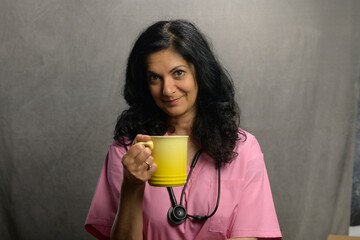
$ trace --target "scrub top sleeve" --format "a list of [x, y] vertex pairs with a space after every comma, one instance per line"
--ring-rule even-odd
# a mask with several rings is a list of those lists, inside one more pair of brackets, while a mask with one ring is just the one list
[[85, 223], [85, 229], [94, 236], [99, 239], [109, 239], [112, 225], [118, 208], [119, 197], [123, 171], [121, 159], [126, 150], [114, 143], [110, 147], [101, 171], [91, 205]]
[[246, 171], [244, 185], [239, 200], [239, 206], [231, 232], [231, 237], [256, 237], [260, 240], [267, 239], [274, 239], [281, 240], [281, 234], [278, 222], [274, 205], [268, 177], [262, 152], [258, 143], [255, 137], [250, 138], [252, 139], [248, 139], [251, 143], [249, 147], [248, 158], [242, 160], [246, 161]]

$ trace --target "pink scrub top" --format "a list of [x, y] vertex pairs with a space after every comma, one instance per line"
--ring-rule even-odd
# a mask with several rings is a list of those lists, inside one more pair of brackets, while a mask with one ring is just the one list
[[[175, 225], [169, 222], [167, 216], [171, 203], [167, 189], [163, 187], [154, 187], [146, 183], [143, 204], [143, 233], [144, 239], [154, 240], [185, 239], [194, 239], [198, 240], [238, 238], [245, 237], [256, 237], [260, 239], [281, 239], [281, 234], [274, 206], [268, 177], [260, 146], [254, 136], [247, 132], [247, 141], [238, 141], [234, 151], [239, 154], [231, 163], [221, 167], [221, 190], [219, 206], [217, 211], [211, 218], [200, 222], [190, 218], [180, 225]], [[99, 239], [109, 239], [111, 228], [118, 208], [121, 183], [123, 176], [123, 168], [121, 159], [127, 150], [115, 141], [110, 147], [98, 181], [85, 224], [86, 230]], [[214, 161], [207, 153], [202, 153], [193, 171], [185, 191], [182, 204], [190, 215], [208, 215], [212, 213], [216, 205], [217, 197], [218, 172]], [[183, 186], [173, 188], [178, 204], [180, 201], [180, 197]]]

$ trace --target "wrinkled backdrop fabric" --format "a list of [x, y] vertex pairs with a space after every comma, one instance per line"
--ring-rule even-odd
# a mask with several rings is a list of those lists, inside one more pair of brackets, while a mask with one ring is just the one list
[[325, 239], [327, 234], [347, 234], [350, 220], [351, 186], [355, 133], [356, 105], [358, 92], [360, 44], [360, 0], [267, 0], [245, 1], [232, 0], [170, 1], [62, 0], [0, 0], [0, 208], [0, 239], [94, 239], [82, 228], [107, 150], [112, 141], [112, 132], [118, 114], [127, 107], [121, 95], [126, 59], [133, 42], [140, 31], [153, 22], [162, 19], [184, 18], [194, 22], [209, 38], [216, 54], [234, 79], [242, 112], [242, 126], [257, 136], [264, 153], [276, 208], [284, 240]]

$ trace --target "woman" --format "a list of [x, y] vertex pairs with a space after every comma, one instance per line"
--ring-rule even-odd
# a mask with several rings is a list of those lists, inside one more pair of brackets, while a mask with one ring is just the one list
[[[115, 127], [114, 142], [110, 147], [84, 227], [98, 239], [177, 239], [282, 239], [274, 207], [269, 183], [261, 150], [254, 136], [239, 128], [240, 116], [234, 97], [234, 87], [232, 81], [214, 57], [206, 40], [192, 23], [182, 20], [157, 22], [145, 30], [136, 41], [128, 59], [124, 96], [130, 108], [121, 114]], [[193, 217], [187, 216], [181, 224], [173, 223], [168, 211], [173, 203], [166, 188], [150, 186], [147, 182], [157, 167], [151, 155], [151, 150], [138, 142], [150, 140], [149, 135], [189, 135], [188, 148], [188, 172], [194, 160], [194, 156], [200, 154], [182, 194], [183, 186], [173, 188], [174, 198], [181, 202], [189, 213], [198, 214], [203, 217]]]

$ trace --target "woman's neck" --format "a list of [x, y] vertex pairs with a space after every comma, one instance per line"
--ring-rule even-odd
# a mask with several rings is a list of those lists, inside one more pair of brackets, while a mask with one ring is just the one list
[[194, 140], [192, 136], [192, 128], [194, 120], [194, 116], [193, 118], [181, 118], [173, 119], [169, 120], [169, 124], [174, 128], [172, 132], [170, 128], [167, 135], [189, 136], [188, 143], [188, 154], [187, 152], [188, 158], [188, 165], [190, 166], [196, 153], [200, 148], [198, 144]]
[[[168, 120], [168, 122], [171, 127], [168, 132], [169, 136], [170, 135], [191, 136], [192, 128], [194, 120], [194, 118], [173, 118]], [[174, 129], [171, 129], [172, 128]]]

